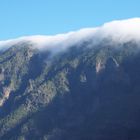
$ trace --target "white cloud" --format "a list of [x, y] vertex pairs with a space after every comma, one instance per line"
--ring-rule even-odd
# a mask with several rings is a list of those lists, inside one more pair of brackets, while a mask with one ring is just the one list
[[2, 49], [6, 49], [13, 45], [17, 44], [18, 43], [29, 41], [33, 43], [35, 47], [37, 47], [40, 49], [45, 49], [43, 48], [50, 49], [63, 50], [69, 47], [86, 40], [91, 39], [93, 40], [93, 43], [100, 43], [104, 38], [108, 38], [112, 40], [113, 41], [120, 43], [123, 43], [131, 40], [140, 41], [140, 18], [133, 18], [131, 19], [114, 21], [107, 23], [100, 27], [92, 28], [81, 29], [81, 30], [75, 32], [71, 32], [64, 34], [60, 34], [53, 36], [40, 36], [42, 35], [35, 36], [23, 37], [16, 39], [4, 41], [0, 41], [0, 48]]
[[131, 19], [117, 21], [113, 21], [109, 23], [104, 24], [102, 27], [101, 26], [98, 32], [104, 36], [105, 37], [111, 37], [113, 40], [114, 41], [126, 42], [131, 40], [133, 39], [138, 41], [139, 39], [140, 41], [140, 18], [135, 18]]

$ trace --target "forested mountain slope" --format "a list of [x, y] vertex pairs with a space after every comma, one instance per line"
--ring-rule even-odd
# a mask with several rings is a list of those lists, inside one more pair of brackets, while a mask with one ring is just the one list
[[[82, 38], [69, 45], [65, 50], [63, 44], [59, 42], [53, 49], [54, 50], [35, 47], [35, 45], [31, 42], [26, 40], [10, 44], [5, 50], [1, 49], [0, 54], [0, 139], [3, 140], [139, 140], [140, 138], [140, 55], [140, 42], [131, 38], [122, 42], [121, 38], [117, 43], [107, 36], [95, 43], [95, 37], [89, 36], [85, 39]], [[3, 42], [1, 46], [6, 46]], [[62, 51], [59, 50], [59, 44]], [[79, 34], [75, 36], [81, 36]]]

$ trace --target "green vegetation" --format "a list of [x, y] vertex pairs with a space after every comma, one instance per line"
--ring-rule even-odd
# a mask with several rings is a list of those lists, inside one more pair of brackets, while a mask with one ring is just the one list
[[[42, 52], [32, 47], [32, 45], [28, 43], [19, 44], [10, 48], [6, 51], [1, 53], [0, 58], [0, 102], [3, 101], [0, 107], [0, 139], [3, 140], [71, 140], [93, 139], [98, 140], [99, 137], [104, 140], [109, 136], [112, 140], [125, 139], [125, 134], [120, 134], [127, 132], [131, 127], [131, 123], [134, 130], [140, 127], [135, 118], [135, 114], [139, 111], [139, 94], [140, 90], [139, 86], [140, 80], [139, 76], [140, 68], [139, 49], [136, 44], [131, 42], [120, 46], [113, 46], [103, 45], [95, 47], [86, 47], [87, 43], [78, 47], [72, 47], [65, 51], [52, 56], [46, 51]], [[97, 64], [101, 63], [100, 70], [97, 74]], [[135, 135], [139, 135], [137, 131]]]

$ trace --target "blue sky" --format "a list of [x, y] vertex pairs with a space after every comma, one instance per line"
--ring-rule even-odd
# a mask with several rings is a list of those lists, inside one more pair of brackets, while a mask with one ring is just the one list
[[22, 36], [31, 35], [52, 35], [80, 29], [81, 28], [99, 26], [106, 22], [118, 19], [125, 19], [135, 17], [140, 17], [140, 0], [0, 0], [0, 40], [3, 40]]

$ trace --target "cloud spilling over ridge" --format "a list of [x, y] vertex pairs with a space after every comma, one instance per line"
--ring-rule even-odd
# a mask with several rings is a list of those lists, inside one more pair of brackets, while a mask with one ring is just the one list
[[95, 28], [85, 28], [87, 29], [82, 29], [76, 32], [71, 32], [64, 34], [60, 34], [52, 36], [44, 36], [40, 35], [32, 36], [27, 36], [15, 39], [8, 40], [4, 41], [0, 41], [0, 49], [4, 49], [4, 48], [6, 49], [10, 47], [19, 43], [23, 43], [28, 42], [32, 43], [34, 46], [40, 49], [45, 49], [43, 48], [49, 49], [53, 48], [58, 49], [56, 48], [60, 49], [64, 49], [68, 47], [69, 46], [73, 46], [75, 44], [79, 43], [79, 42], [88, 40], [91, 36], [93, 36], [96, 30]]
[[99, 28], [98, 32], [101, 36], [102, 33], [102, 37], [110, 37], [114, 40], [112, 41], [126, 42], [132, 40], [140, 41], [140, 18], [131, 18], [133, 19], [122, 20], [114, 21], [107, 23], [106, 23], [101, 27]]
[[34, 44], [34, 46], [40, 49], [45, 49], [43, 48], [49, 49], [53, 48], [57, 49], [61, 49], [61, 50], [74, 45], [82, 42], [87, 41], [91, 38], [94, 43], [98, 43], [104, 39], [107, 38], [114, 42], [122, 43], [127, 42], [132, 40], [136, 41], [140, 41], [140, 18], [133, 18], [131, 19], [114, 21], [107, 23], [100, 27], [92, 28], [81, 29], [81, 30], [75, 32], [71, 32], [64, 34], [60, 34], [53, 36], [43, 36], [39, 35], [35, 36], [31, 36], [23, 37], [15, 39], [4, 41], [0, 41], [0, 49], [6, 49], [16, 44], [24, 42], [30, 42]]

